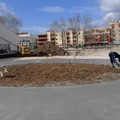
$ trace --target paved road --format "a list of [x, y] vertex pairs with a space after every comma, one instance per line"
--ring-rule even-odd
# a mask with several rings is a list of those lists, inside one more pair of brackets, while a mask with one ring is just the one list
[[0, 88], [0, 120], [120, 120], [120, 80], [115, 80], [117, 81], [103, 83], [87, 85], [63, 87], [54, 87], [28, 88]]
[[109, 59], [96, 59], [90, 58], [92, 59], [87, 59], [83, 58], [85, 59], [75, 58], [77, 59], [71, 58], [56, 58], [42, 57], [28, 57], [24, 58], [14, 58], [0, 59], [0, 66], [3, 65], [8, 65], [21, 64], [36, 63], [68, 63], [70, 60], [70, 62], [79, 63], [87, 63], [102, 64], [110, 64], [110, 63]]
[[[37, 88], [23, 87], [19, 88], [1, 87], [0, 90], [0, 120], [119, 120], [120, 118], [120, 80], [115, 80], [115, 81], [96, 84], [83, 85], [77, 86], [53, 87], [43, 87]], [[36, 58], [32, 59], [25, 59], [23, 60], [15, 58], [11, 58], [9, 59], [0, 59], [0, 65], [4, 64], [8, 65], [13, 64], [23, 64], [37, 62], [35, 63], [58, 62], [64, 62], [68, 61], [69, 59], [44, 59], [45, 58], [40, 59]], [[103, 60], [97, 59], [87, 60], [89, 59], [70, 59], [71, 62], [84, 62], [102, 64], [109, 64], [109, 60], [107, 59]]]

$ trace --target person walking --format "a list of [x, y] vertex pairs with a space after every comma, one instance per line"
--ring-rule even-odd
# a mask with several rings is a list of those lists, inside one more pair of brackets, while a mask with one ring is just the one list
[[114, 52], [109, 52], [110, 61], [112, 65], [112, 67], [120, 67], [120, 54], [117, 54], [119, 53], [112, 51]]

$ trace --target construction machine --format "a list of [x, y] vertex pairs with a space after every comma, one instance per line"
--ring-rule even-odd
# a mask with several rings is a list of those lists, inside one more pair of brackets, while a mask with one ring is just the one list
[[21, 56], [30, 56], [31, 55], [30, 46], [30, 41], [28, 40], [23, 41], [25, 40], [21, 40], [20, 43], [17, 44], [17, 48], [18, 52]]

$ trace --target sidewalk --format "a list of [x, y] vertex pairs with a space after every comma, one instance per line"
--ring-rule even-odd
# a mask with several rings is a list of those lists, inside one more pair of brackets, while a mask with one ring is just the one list
[[79, 86], [63, 87], [57, 87], [31, 88], [0, 88], [0, 120], [119, 120], [120, 118], [120, 80], [116, 80], [116, 81], [109, 82], [96, 84], [84, 85]]

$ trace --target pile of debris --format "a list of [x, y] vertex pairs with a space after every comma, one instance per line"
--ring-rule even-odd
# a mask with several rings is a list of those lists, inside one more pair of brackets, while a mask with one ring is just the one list
[[51, 56], [49, 55], [54, 56], [58, 56], [56, 55], [61, 56], [63, 56], [67, 54], [67, 52], [61, 48], [55, 45], [54, 43], [50, 42], [46, 42], [46, 43], [42, 45], [42, 46], [35, 49], [34, 52], [35, 55], [44, 56]]

